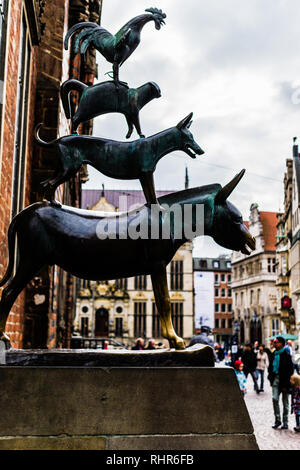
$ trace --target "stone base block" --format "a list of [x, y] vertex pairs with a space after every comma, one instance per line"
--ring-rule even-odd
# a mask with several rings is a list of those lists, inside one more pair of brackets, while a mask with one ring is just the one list
[[37, 367], [1, 366], [0, 371], [0, 449], [92, 449], [125, 450], [207, 450], [258, 449], [250, 419], [233, 370], [229, 368], [174, 367], [144, 368], [129, 368]]

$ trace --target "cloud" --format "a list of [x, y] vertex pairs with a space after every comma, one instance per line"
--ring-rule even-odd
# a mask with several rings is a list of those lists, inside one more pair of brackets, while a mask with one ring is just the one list
[[[189, 169], [191, 187], [216, 182], [224, 184], [242, 168], [246, 168], [246, 174], [232, 195], [231, 200], [242, 212], [244, 219], [248, 219], [251, 202], [257, 202], [261, 211], [277, 211], [283, 204], [283, 181], [286, 159], [292, 156], [292, 137], [297, 136], [300, 111], [300, 63], [299, 59], [300, 41], [299, 27], [300, 3], [295, 0], [253, 0], [249, 1], [231, 0], [185, 0], [158, 0], [155, 5], [167, 12], [166, 25], [158, 32], [150, 22], [143, 30], [141, 44], [120, 69], [120, 78], [134, 87], [150, 81], [156, 81], [162, 90], [162, 97], [149, 103], [141, 112], [142, 128], [146, 135], [151, 135], [174, 125], [192, 110], [195, 114], [191, 130], [196, 140], [205, 151], [204, 155], [192, 160], [182, 152], [174, 152], [160, 161], [155, 172], [156, 189], [170, 189], [179, 190], [184, 187], [185, 166]], [[141, 13], [150, 5], [148, 0], [111, 0], [103, 4], [102, 25], [110, 31], [115, 32], [131, 18]], [[124, 117], [114, 114], [95, 119], [94, 134], [118, 140], [124, 140], [127, 129]], [[109, 188], [140, 188], [139, 181], [127, 182], [109, 179], [93, 170], [90, 173], [90, 181], [83, 187], [92, 188], [101, 187], [102, 181]], [[106, 79], [103, 73], [111, 69], [111, 64], [106, 63], [103, 57], [98, 56], [100, 81]], [[138, 138], [135, 132], [131, 139]], [[210, 241], [209, 248], [215, 250]]]

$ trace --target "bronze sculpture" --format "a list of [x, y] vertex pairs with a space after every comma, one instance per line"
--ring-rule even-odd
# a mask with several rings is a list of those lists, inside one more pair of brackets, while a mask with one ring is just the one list
[[[87, 121], [97, 116], [109, 113], [121, 113], [125, 116], [128, 126], [128, 132], [125, 138], [130, 138], [133, 131], [134, 126], [140, 137], [144, 137], [141, 130], [139, 115], [140, 110], [150, 101], [161, 96], [161, 92], [159, 86], [154, 82], [149, 82], [136, 89], [123, 85], [117, 88], [113, 81], [108, 81], [100, 83], [90, 87], [77, 80], [73, 79], [64, 82], [61, 86], [61, 96], [65, 114], [68, 119], [72, 118], [72, 133], [74, 133], [80, 123]], [[72, 90], [76, 90], [80, 93], [80, 97], [78, 106], [74, 116], [71, 116], [71, 107], [69, 99], [69, 95]]]
[[80, 52], [84, 54], [90, 45], [94, 47], [104, 56], [106, 60], [113, 64], [113, 77], [117, 86], [119, 86], [119, 68], [131, 55], [138, 46], [140, 42], [140, 36], [142, 28], [149, 22], [153, 20], [158, 31], [165, 22], [166, 14], [156, 8], [149, 8], [145, 10], [147, 13], [138, 16], [127, 22], [114, 36], [102, 27], [94, 23], [88, 22], [79, 23], [71, 27], [66, 36], [64, 41], [65, 49], [68, 49], [68, 44], [69, 40], [76, 32], [81, 31], [76, 38], [74, 45], [74, 53], [78, 53], [81, 42]]
[[95, 137], [77, 135], [65, 136], [50, 142], [46, 142], [40, 138], [39, 131], [41, 124], [36, 128], [36, 139], [40, 146], [55, 148], [59, 163], [54, 177], [40, 183], [45, 191], [53, 193], [58, 186], [75, 175], [83, 163], [89, 164], [107, 176], [120, 179], [140, 179], [145, 196], [148, 203], [157, 204], [153, 176], [157, 163], [162, 157], [175, 150], [182, 150], [192, 158], [204, 153], [194, 139], [189, 129], [192, 117], [192, 112], [175, 126], [152, 136], [130, 142], [121, 142]]
[[[175, 237], [175, 218], [170, 218], [170, 238], [164, 238], [160, 229], [158, 238], [133, 239], [124, 235], [135, 222], [137, 215], [136, 211], [125, 213], [114, 213], [110, 216], [92, 211], [87, 211], [64, 206], [58, 208], [45, 201], [33, 204], [22, 211], [11, 222], [8, 233], [9, 249], [9, 262], [6, 273], [0, 283], [0, 287], [9, 282], [3, 291], [0, 306], [0, 333], [4, 333], [7, 316], [16, 298], [29, 282], [43, 266], [55, 264], [78, 277], [93, 280], [106, 280], [145, 274], [150, 274], [156, 303], [160, 318], [163, 336], [169, 340], [170, 346], [180, 350], [185, 348], [184, 340], [176, 335], [172, 323], [166, 271], [167, 266], [181, 245], [187, 241], [184, 234], [179, 238]], [[223, 188], [218, 183], [169, 194], [159, 199], [159, 205], [171, 207], [177, 204], [183, 209], [188, 203], [192, 208], [192, 220], [188, 223], [195, 226], [197, 213], [196, 206], [202, 203], [204, 207], [204, 234], [210, 236], [222, 246], [248, 254], [250, 250], [255, 248], [255, 241], [244, 224], [240, 212], [227, 199], [238, 183], [243, 175], [244, 170]], [[152, 225], [159, 224], [162, 229], [166, 221], [166, 215], [151, 211], [151, 207], [144, 205], [140, 211], [140, 224], [145, 218], [150, 231]], [[111, 224], [114, 228], [114, 233], [107, 233], [106, 239], [100, 239], [99, 222], [103, 228]], [[15, 274], [11, 279], [15, 265], [15, 242], [17, 233], [20, 257]], [[186, 222], [183, 217], [176, 222], [182, 225]]]
[[[154, 97], [160, 96], [159, 87], [151, 82], [135, 90], [119, 81], [119, 68], [140, 43], [140, 31], [146, 23], [153, 20], [158, 30], [164, 22], [165, 14], [156, 8], [146, 9], [147, 13], [131, 20], [114, 36], [100, 26], [88, 22], [75, 25], [68, 32], [65, 39], [65, 48], [73, 34], [82, 30], [75, 40], [75, 53], [80, 47], [83, 54], [90, 44], [97, 48], [106, 59], [113, 63], [114, 81], [88, 87], [73, 79], [62, 84], [62, 99], [67, 118], [72, 118], [72, 131], [76, 130], [79, 123], [104, 113], [119, 112], [125, 115], [129, 127], [127, 138], [131, 135], [134, 125], [141, 138], [132, 142], [119, 142], [92, 136], [70, 135], [46, 142], [39, 137], [40, 124], [36, 128], [36, 139], [41, 146], [55, 148], [59, 164], [53, 177], [41, 183], [42, 188], [51, 193], [50, 201], [38, 202], [26, 208], [14, 217], [8, 229], [9, 260], [6, 272], [0, 283], [0, 287], [5, 285], [0, 302], [0, 337], [10, 343], [4, 332], [8, 315], [16, 299], [25, 286], [43, 267], [56, 264], [61, 268], [78, 277], [91, 280], [107, 280], [146, 274], [151, 276], [156, 305], [160, 316], [163, 336], [168, 339], [171, 347], [184, 350], [184, 340], [176, 335], [172, 323], [166, 268], [180, 246], [196, 235], [186, 236], [186, 229], [197, 227], [198, 205], [204, 205], [204, 234], [212, 237], [221, 246], [247, 254], [255, 248], [255, 241], [244, 224], [240, 212], [227, 199], [244, 174], [244, 170], [223, 188], [218, 183], [170, 194], [157, 200], [154, 186], [153, 175], [157, 163], [162, 157], [175, 150], [182, 150], [192, 158], [204, 153], [189, 130], [192, 121], [192, 113], [173, 127], [147, 138], [143, 137], [139, 120], [139, 110]], [[122, 179], [140, 179], [147, 203], [138, 211], [107, 214], [77, 209], [61, 205], [54, 200], [54, 191], [61, 184], [75, 175], [83, 163], [89, 163], [107, 176]], [[68, 99], [72, 89], [79, 91], [82, 95], [76, 113], [72, 117]], [[146, 236], [126, 236], [136, 224], [146, 226]], [[179, 218], [169, 213], [168, 208], [179, 207]], [[191, 208], [191, 220], [186, 221], [184, 215], [186, 206]], [[18, 240], [19, 258], [17, 267], [15, 259], [16, 234]], [[165, 228], [170, 228], [168, 237], [163, 236]], [[154, 227], [158, 236], [151, 236]], [[175, 227], [181, 229], [179, 237]]]

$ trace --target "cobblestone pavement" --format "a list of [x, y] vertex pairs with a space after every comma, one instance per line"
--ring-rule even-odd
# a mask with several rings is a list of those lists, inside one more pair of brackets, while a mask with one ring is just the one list
[[[260, 450], [300, 450], [300, 433], [296, 433], [293, 429], [295, 426], [295, 414], [289, 414], [289, 430], [276, 430], [272, 429], [275, 419], [274, 419], [271, 388], [268, 380], [265, 379], [264, 392], [257, 395], [253, 388], [253, 382], [251, 377], [249, 374], [247, 382], [247, 393], [245, 396], [245, 401], [253, 426], [258, 445]], [[280, 399], [281, 413], [282, 411], [282, 407], [281, 396]]]

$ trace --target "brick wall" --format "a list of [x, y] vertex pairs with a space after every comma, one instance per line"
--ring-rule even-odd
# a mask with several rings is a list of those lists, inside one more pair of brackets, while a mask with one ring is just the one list
[[[11, 0], [10, 3], [8, 27], [8, 40], [6, 54], [6, 79], [4, 85], [4, 94], [3, 123], [0, 162], [1, 160], [0, 185], [0, 273], [2, 277], [6, 269], [8, 259], [7, 238], [7, 232], [11, 217], [11, 204], [13, 173], [13, 161], [15, 137], [18, 76], [18, 53], [20, 46], [20, 37], [22, 0]], [[36, 47], [32, 47], [30, 71], [30, 85], [28, 115], [28, 142], [26, 160], [25, 193], [25, 205], [29, 204], [30, 194], [31, 170], [32, 146], [32, 136], [34, 121], [34, 103], [35, 97], [37, 54]], [[24, 312], [24, 291], [20, 295], [14, 305], [8, 318], [6, 330], [9, 334], [14, 347], [21, 347], [23, 338]]]

